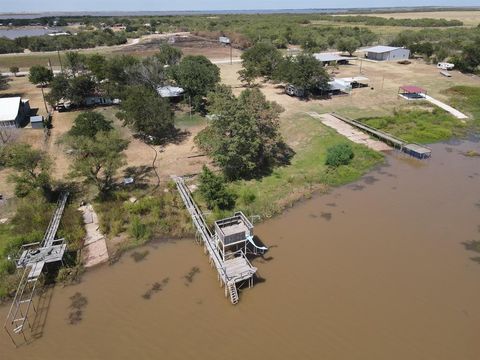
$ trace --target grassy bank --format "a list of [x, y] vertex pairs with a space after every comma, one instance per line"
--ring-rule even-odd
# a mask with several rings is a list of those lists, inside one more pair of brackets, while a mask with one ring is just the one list
[[446, 92], [450, 99], [449, 103], [457, 109], [471, 115], [471, 120], [463, 121], [452, 116], [446, 112], [438, 108], [432, 106], [430, 110], [424, 110], [425, 104], [417, 105], [422, 108], [415, 109], [415, 107], [407, 110], [395, 111], [393, 115], [389, 116], [366, 118], [358, 119], [368, 125], [401, 138], [408, 142], [431, 143], [449, 139], [453, 137], [463, 136], [467, 132], [479, 127], [480, 123], [480, 87], [457, 86], [449, 89]]
[[[363, 146], [352, 143], [339, 135], [333, 130], [324, 126], [317, 120], [305, 115], [299, 115], [285, 123], [283, 132], [293, 145], [295, 153], [290, 165], [277, 168], [269, 175], [257, 180], [239, 181], [228, 184], [232, 191], [237, 195], [236, 210], [241, 210], [250, 215], [260, 215], [262, 219], [271, 217], [302, 199], [308, 198], [315, 191], [325, 191], [332, 186], [336, 186], [355, 181], [375, 165], [383, 161], [382, 155]], [[343, 165], [337, 168], [331, 168], [325, 164], [327, 149], [333, 145], [347, 142], [351, 144], [355, 153], [355, 157], [349, 165]], [[214, 212], [209, 218], [217, 218], [231, 214], [231, 210], [226, 212]]]
[[114, 257], [129, 249], [142, 245], [153, 239], [185, 237], [194, 234], [190, 218], [184, 207], [183, 203], [176, 191], [175, 185], [169, 184], [164, 188], [155, 189], [147, 188], [129, 190], [120, 190], [115, 192], [110, 199], [95, 203], [95, 209], [99, 217], [100, 230], [107, 235], [109, 251]]

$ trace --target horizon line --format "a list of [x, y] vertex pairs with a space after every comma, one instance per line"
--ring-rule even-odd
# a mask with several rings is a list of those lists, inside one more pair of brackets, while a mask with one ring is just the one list
[[413, 9], [480, 9], [480, 6], [470, 5], [448, 5], [442, 6], [426, 5], [424, 6], [391, 6], [381, 7], [375, 6], [353, 7], [333, 7], [311, 8], [274, 8], [230, 9], [214, 9], [192, 10], [92, 10], [57, 10], [35, 11], [26, 11], [0, 12], [1, 16], [10, 15], [32, 15], [54, 13], [60, 14], [65, 13], [73, 14], [78, 13], [106, 13], [110, 12], [123, 13], [151, 13], [160, 12], [183, 13], [197, 13], [220, 12], [243, 12], [266, 11], [281, 11], [285, 12], [296, 11], [311, 11], [334, 10], [361, 10], [365, 9], [372, 10], [389, 10], [402, 9], [406, 10]]

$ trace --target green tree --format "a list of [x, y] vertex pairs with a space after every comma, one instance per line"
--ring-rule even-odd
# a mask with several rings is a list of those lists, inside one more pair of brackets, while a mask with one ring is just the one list
[[239, 71], [238, 72], [239, 76], [238, 78], [242, 83], [246, 83], [247, 86], [250, 87], [255, 84], [254, 83], [256, 78], [257, 78], [257, 74], [255, 69], [251, 67], [246, 67], [248, 68], [244, 68]]
[[154, 56], [164, 65], [172, 66], [178, 64], [183, 55], [182, 51], [179, 49], [174, 47], [167, 44], [162, 44], [161, 46], [160, 44], [159, 52], [157, 52]]
[[295, 57], [290, 57], [284, 58], [278, 67], [274, 77], [276, 80], [288, 83], [305, 90], [307, 94], [316, 90], [325, 90], [329, 88], [329, 84], [328, 83], [330, 79], [325, 69], [320, 62], [315, 59], [311, 54], [301, 54]]
[[0, 76], [0, 90], [3, 90], [7, 88], [8, 86], [8, 79], [7, 77], [2, 75], [1, 73]]
[[85, 58], [85, 64], [87, 68], [88, 68], [98, 81], [104, 80], [106, 77], [106, 71], [107, 61], [105, 57], [105, 56], [98, 54], [94, 54]]
[[354, 37], [341, 37], [337, 42], [337, 49], [340, 51], [344, 52], [348, 52], [350, 56], [356, 51], [361, 44], [359, 40], [358, 40]]
[[59, 74], [54, 77], [50, 84], [50, 92], [45, 96], [48, 102], [53, 106], [61, 100], [61, 99], [68, 98], [69, 89], [70, 89], [69, 81], [63, 74]]
[[11, 66], [9, 69], [9, 70], [16, 78], [18, 71], [19, 73], [19, 67], [17, 66]]
[[86, 56], [78, 52], [74, 51], [69, 51], [65, 53], [65, 65], [71, 72], [73, 76], [76, 76], [80, 71], [84, 69], [86, 60]]
[[81, 75], [74, 78], [68, 80], [69, 85], [67, 93], [67, 98], [74, 102], [76, 104], [83, 104], [86, 98], [94, 94], [96, 85], [94, 81], [92, 80], [90, 76], [85, 75]]
[[174, 121], [174, 116], [168, 101], [162, 98], [152, 89], [141, 86], [129, 87], [126, 98], [122, 101], [121, 110], [117, 115], [125, 124], [141, 135], [146, 139], [154, 143], [161, 143], [175, 134]]
[[9, 176], [9, 181], [15, 183], [15, 194], [19, 197], [23, 197], [27, 195], [33, 190], [40, 189], [45, 192], [49, 192], [51, 188], [51, 182], [50, 173], [52, 162], [46, 153], [37, 149], [33, 149], [29, 144], [19, 143], [5, 147], [2, 151], [2, 162], [5, 166], [13, 169], [17, 172]]
[[210, 62], [205, 56], [185, 56], [179, 64], [172, 68], [173, 79], [185, 90], [185, 95], [191, 99], [192, 105], [195, 110], [198, 111], [202, 110], [204, 99], [209, 92], [213, 90], [220, 80], [220, 71], [218, 67]]
[[284, 143], [279, 132], [279, 114], [283, 109], [276, 103], [267, 101], [259, 89], [244, 90], [238, 98], [234, 97], [229, 88], [221, 87], [219, 93], [210, 93], [209, 98], [209, 110], [214, 112], [215, 116], [209, 126], [195, 139], [200, 146], [212, 156], [228, 179], [249, 178], [257, 176], [269, 171], [273, 165], [287, 162], [291, 156], [288, 148]]
[[205, 200], [209, 209], [213, 209], [217, 208], [223, 210], [227, 210], [232, 209], [235, 205], [235, 195], [226, 188], [224, 178], [213, 173], [208, 167], [204, 165], [199, 178], [199, 187], [198, 189], [200, 193]]
[[87, 183], [94, 184], [101, 194], [106, 194], [111, 191], [114, 185], [114, 178], [119, 168], [126, 164], [124, 151], [128, 146], [128, 141], [123, 139], [116, 131], [100, 131], [94, 137], [78, 136], [67, 136], [63, 141], [70, 149], [69, 153], [73, 160], [70, 169], [70, 177], [83, 177]]
[[37, 65], [33, 65], [30, 69], [28, 78], [31, 83], [37, 85], [45, 86], [53, 80], [53, 74], [51, 70], [43, 66]]
[[127, 84], [129, 77], [125, 70], [132, 66], [134, 64], [138, 62], [138, 60], [132, 56], [128, 55], [123, 55], [119, 56], [115, 56], [107, 61], [105, 72], [106, 70], [106, 78], [111, 82], [116, 85], [123, 85]]
[[341, 165], [348, 165], [354, 157], [354, 153], [352, 148], [350, 144], [346, 143], [342, 143], [331, 146], [327, 150], [326, 165], [334, 167], [337, 167]]
[[243, 67], [249, 75], [251, 77], [257, 77], [262, 76], [271, 77], [282, 58], [281, 52], [272, 44], [267, 42], [259, 42], [244, 52], [241, 57], [242, 59]]
[[79, 115], [75, 118], [74, 123], [72, 127], [68, 132], [69, 135], [74, 136], [84, 136], [92, 138], [99, 132], [102, 131], [107, 132], [113, 129], [112, 122], [106, 119], [103, 114], [93, 111], [84, 112]]
[[465, 70], [471, 72], [475, 72], [480, 64], [480, 35], [474, 41], [468, 42], [463, 46], [461, 58], [462, 59], [462, 63], [461, 67]]

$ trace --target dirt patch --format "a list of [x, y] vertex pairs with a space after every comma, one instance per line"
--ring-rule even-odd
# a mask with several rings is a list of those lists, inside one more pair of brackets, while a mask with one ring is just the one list
[[[170, 39], [174, 39], [174, 42], [169, 44], [181, 50], [186, 55], [203, 55], [211, 59], [224, 59], [230, 57], [230, 48], [221, 44], [217, 41], [186, 33], [179, 33], [179, 35], [173, 36], [161, 34], [150, 35], [141, 39], [138, 43], [129, 46], [123, 47], [113, 51], [115, 53], [130, 54], [136, 56], [149, 56], [159, 51], [159, 45], [167, 43]], [[237, 49], [232, 49], [232, 57], [237, 58], [241, 55], [241, 51]]]

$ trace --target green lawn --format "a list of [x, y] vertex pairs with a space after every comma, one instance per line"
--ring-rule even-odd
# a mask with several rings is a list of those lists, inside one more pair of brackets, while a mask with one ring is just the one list
[[362, 118], [358, 119], [368, 125], [396, 136], [408, 142], [431, 143], [465, 135], [465, 133], [479, 127], [480, 123], [480, 87], [459, 86], [451, 88], [446, 91], [450, 98], [449, 102], [452, 106], [461, 111], [471, 115], [471, 119], [464, 121], [457, 119], [446, 112], [435, 107], [430, 111], [424, 109], [425, 105], [422, 103], [422, 109], [418, 109], [412, 108], [395, 112], [394, 115], [389, 116]]
[[[292, 160], [290, 165], [277, 168], [268, 176], [255, 180], [235, 182], [229, 185], [238, 196], [236, 210], [242, 210], [250, 215], [259, 215], [263, 217], [270, 217], [293, 205], [297, 201], [308, 197], [315, 191], [326, 190], [331, 186], [335, 186], [354, 181], [360, 177], [375, 165], [383, 161], [382, 155], [363, 146], [351, 143], [354, 150], [355, 156], [350, 164], [333, 169], [325, 165], [326, 154], [327, 148], [335, 144], [350, 141], [339, 135], [335, 131], [324, 126], [317, 120], [305, 115], [301, 115], [289, 123], [287, 137], [292, 137], [299, 142], [295, 149], [296, 153]], [[224, 214], [213, 214], [219, 216]]]

